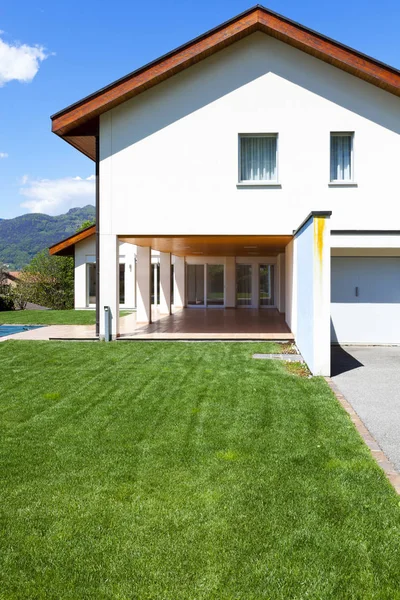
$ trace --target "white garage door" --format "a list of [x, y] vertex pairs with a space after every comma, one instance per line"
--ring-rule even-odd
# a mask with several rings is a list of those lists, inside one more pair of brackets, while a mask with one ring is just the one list
[[346, 343], [389, 344], [400, 343], [400, 257], [332, 257], [331, 325], [333, 342]]

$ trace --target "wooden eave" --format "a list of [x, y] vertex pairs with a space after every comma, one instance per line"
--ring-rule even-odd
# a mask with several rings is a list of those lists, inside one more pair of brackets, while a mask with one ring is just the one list
[[261, 31], [294, 47], [391, 93], [400, 96], [400, 71], [267, 9], [258, 5], [252, 8], [154, 61], [120, 79], [52, 116], [52, 131], [67, 141], [95, 161], [95, 140], [100, 115], [230, 45], [256, 31]]
[[96, 230], [96, 226], [92, 225], [73, 235], [49, 247], [49, 251], [50, 255], [67, 256], [74, 256], [74, 246], [79, 242], [95, 234]]

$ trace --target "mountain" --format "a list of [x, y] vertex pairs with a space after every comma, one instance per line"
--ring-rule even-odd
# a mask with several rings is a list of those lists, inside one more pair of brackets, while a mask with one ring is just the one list
[[38, 252], [73, 234], [86, 220], [95, 221], [95, 208], [91, 204], [81, 208], [72, 208], [65, 215], [51, 216], [39, 213], [30, 213], [11, 219], [0, 219], [0, 263], [8, 264], [11, 270], [18, 270], [27, 265]]

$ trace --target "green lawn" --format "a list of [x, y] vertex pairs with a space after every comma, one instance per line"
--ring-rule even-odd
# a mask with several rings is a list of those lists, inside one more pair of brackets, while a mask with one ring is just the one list
[[[95, 324], [96, 320], [95, 310], [24, 310], [22, 311], [8, 311], [0, 312], [0, 324], [42, 325], [90, 325]], [[120, 317], [128, 314], [132, 311], [120, 311]]]
[[252, 352], [277, 350], [273, 344], [229, 343], [181, 343], [147, 342], [103, 344], [11, 341], [0, 344], [0, 511], [0, 598], [37, 600], [118, 599], [191, 600], [400, 599], [400, 501], [322, 378], [305, 379], [287, 371], [284, 363], [251, 359]]

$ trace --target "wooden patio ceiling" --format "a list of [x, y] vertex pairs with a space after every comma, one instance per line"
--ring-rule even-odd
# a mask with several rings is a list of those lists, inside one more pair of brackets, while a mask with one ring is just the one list
[[275, 256], [284, 251], [285, 247], [292, 240], [292, 235], [271, 235], [267, 236], [255, 235], [187, 235], [183, 236], [119, 236], [120, 241], [130, 243], [139, 246], [151, 247], [152, 249], [163, 252], [168, 252], [177, 256]]

